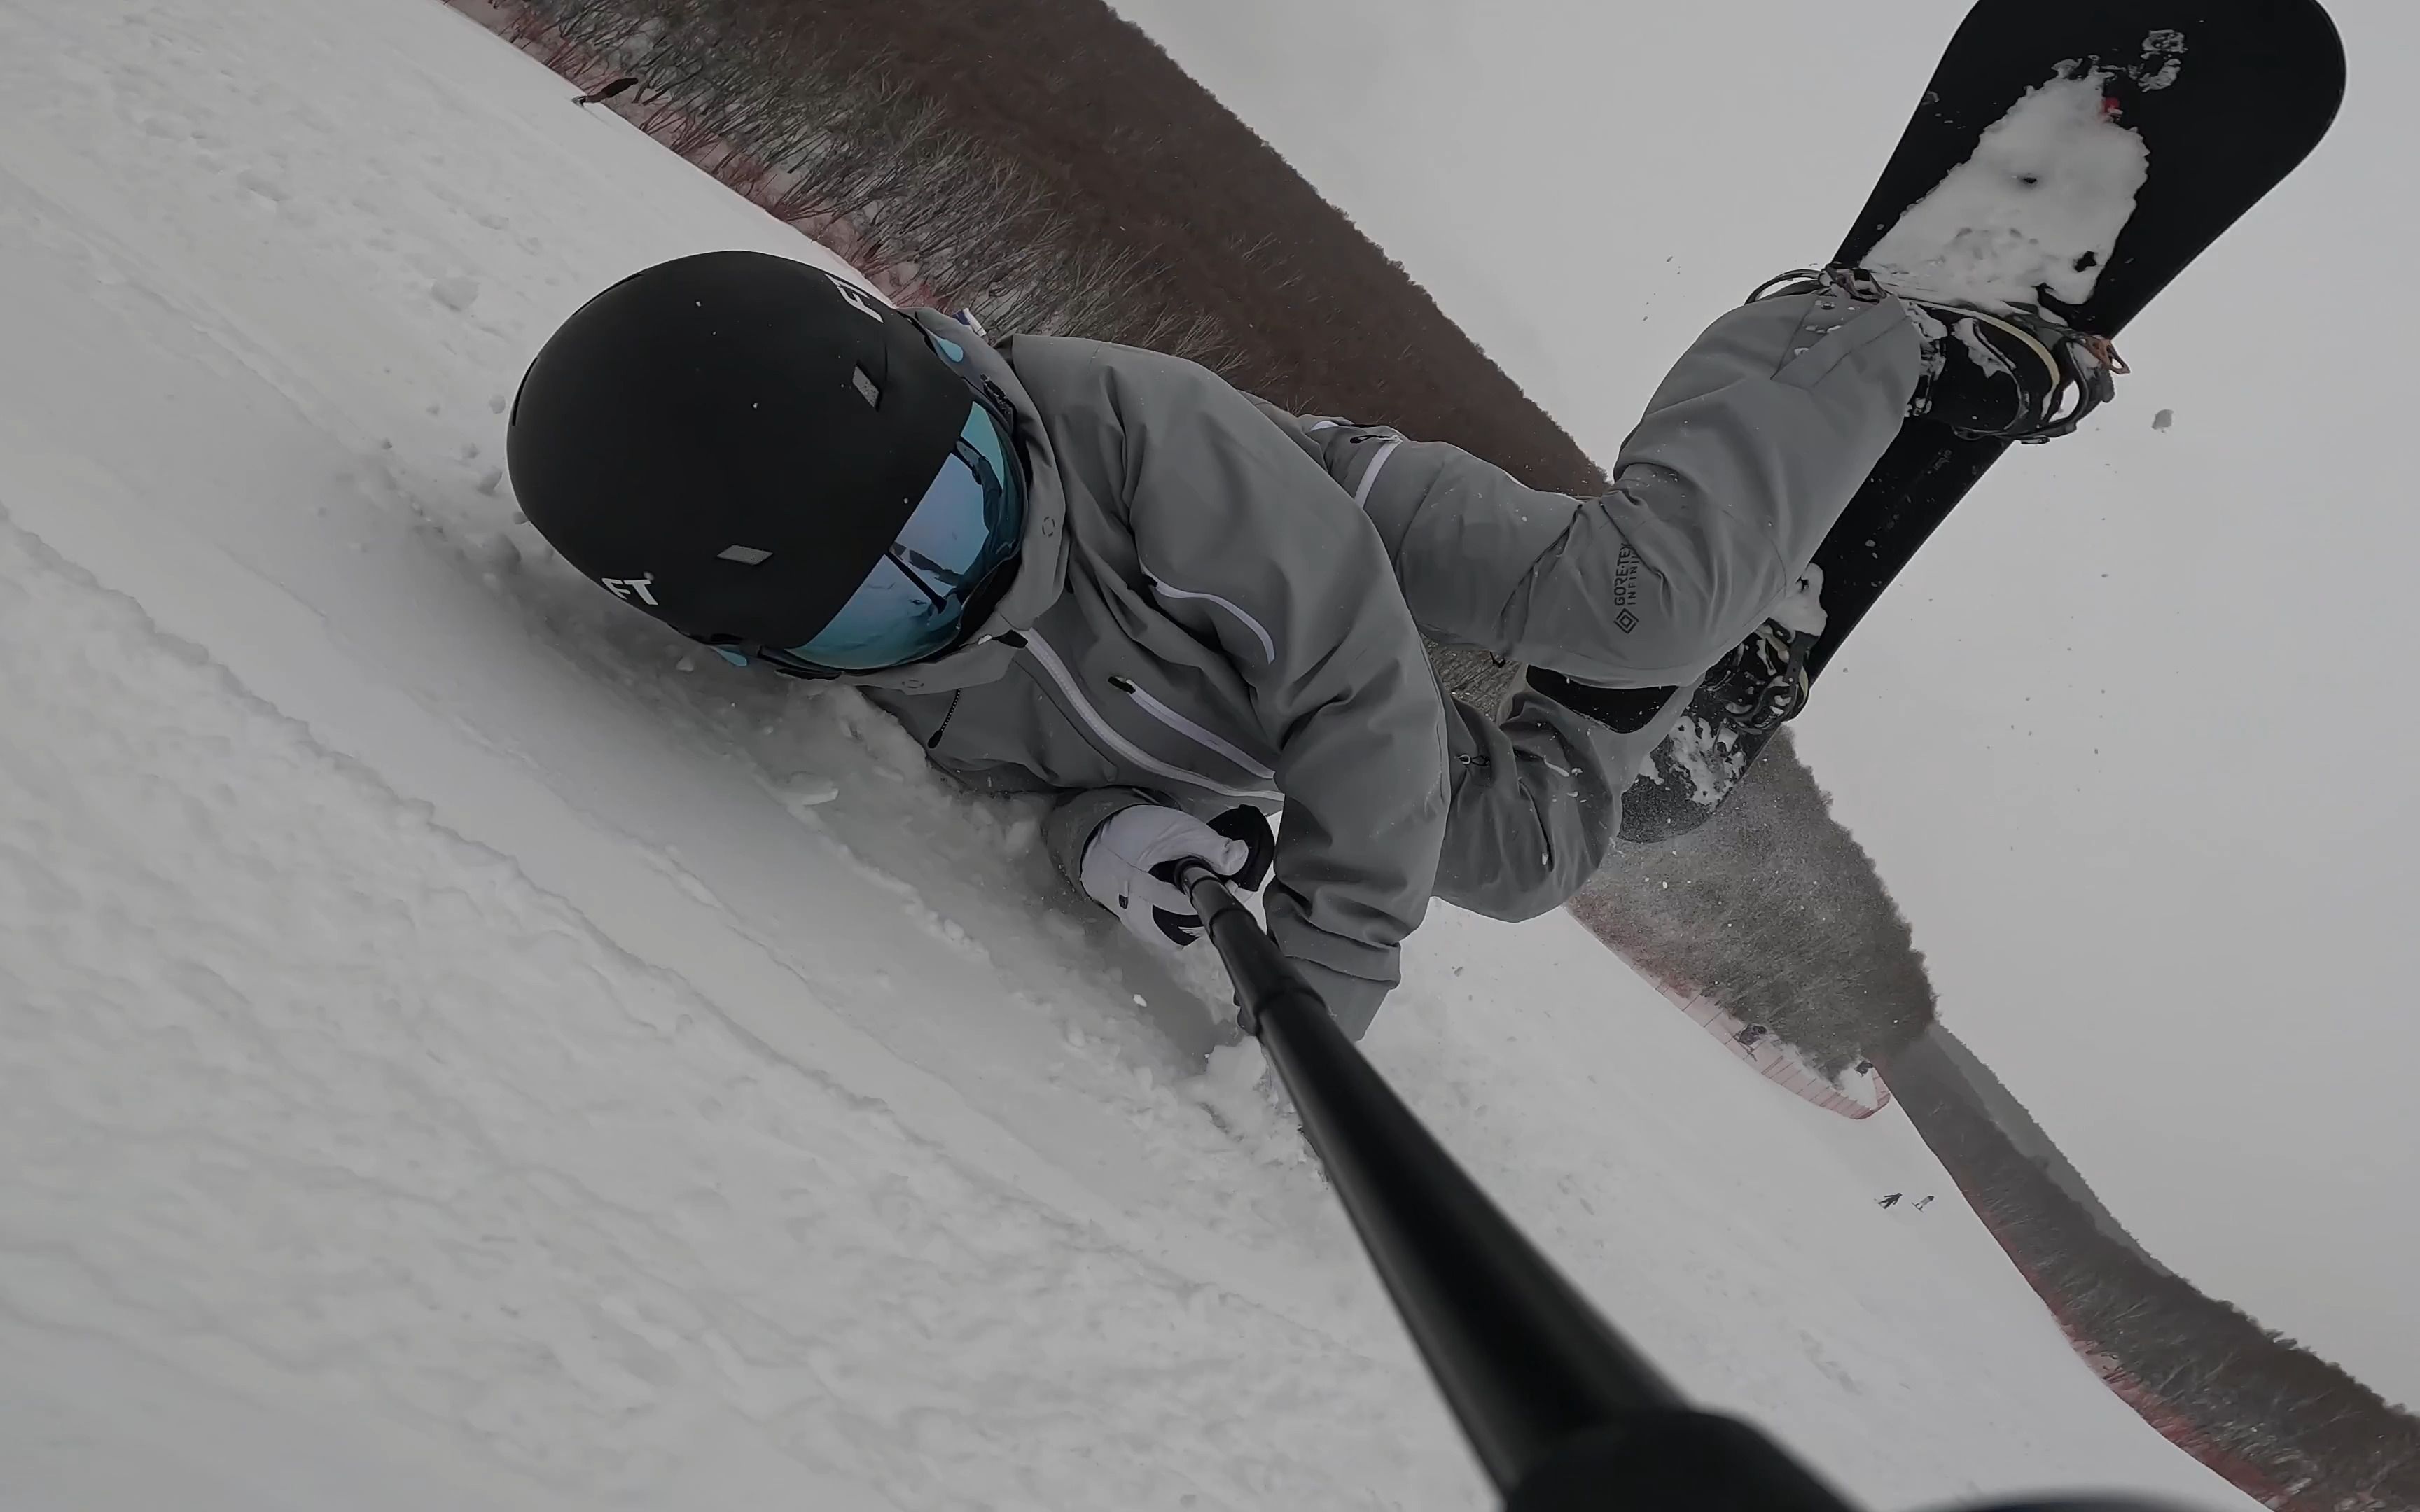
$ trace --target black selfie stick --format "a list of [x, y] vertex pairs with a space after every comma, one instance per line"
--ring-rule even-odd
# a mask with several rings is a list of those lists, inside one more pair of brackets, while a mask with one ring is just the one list
[[1378, 1075], [1218, 876], [1197, 863], [1177, 873], [1233, 980], [1244, 1029], [1259, 1037], [1362, 1242], [1447, 1401], [1510, 1512], [1849, 1512], [1848, 1505], [1758, 1430], [1735, 1420], [1694, 1410], [1528, 1242]]

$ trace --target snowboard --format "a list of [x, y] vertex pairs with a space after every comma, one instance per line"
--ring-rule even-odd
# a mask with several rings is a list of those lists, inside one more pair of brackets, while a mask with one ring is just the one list
[[[2343, 91], [2346, 61], [2332, 20], [2315, 0], [1980, 0], [1961, 23], [1879, 180], [1832, 262], [1872, 269], [1890, 285], [2031, 303], [2078, 331], [2110, 338], [2314, 147], [2332, 122]], [[1963, 438], [1918, 417], [1904, 424], [1815, 555], [1823, 626], [1801, 625], [1790, 638], [1805, 677], [1779, 687], [1751, 645], [1715, 667], [1623, 797], [1622, 838], [1648, 842], [1692, 830], [1712, 816], [1877, 599], [1930, 535], [2009, 446], [2007, 440]], [[2127, 183], [2138, 180], [2130, 212], [2120, 203]]]

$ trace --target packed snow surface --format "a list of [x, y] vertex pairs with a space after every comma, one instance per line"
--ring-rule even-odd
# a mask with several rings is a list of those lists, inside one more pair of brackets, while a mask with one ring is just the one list
[[[1472, 1508], [1484, 1489], [1248, 1045], [1231, 1044], [1201, 959], [1164, 966], [1050, 881], [1029, 807], [972, 805], [927, 774], [912, 743], [852, 694], [818, 697], [721, 666], [576, 579], [519, 520], [496, 466], [508, 394], [535, 343], [587, 295], [640, 265], [715, 246], [824, 255], [434, 0], [93, 0], [0, 9], [0, 1506], [112, 1508]], [[1694, 1394], [1762, 1421], [1855, 1494], [1895, 1506], [2024, 1487], [2100, 1483], [2243, 1505], [2101, 1388], [1966, 1209], [1878, 1211], [1879, 1193], [1952, 1188], [1896, 1113], [1855, 1125], [1774, 1091], [1559, 916], [1515, 929], [1439, 909], [1368, 1047], [1383, 1071], [1575, 1278]]]
[[1908, 209], [1869, 255], [1865, 266], [1893, 290], [1992, 308], [2038, 303], [2044, 292], [2072, 306], [2087, 300], [2123, 229], [2148, 175], [2149, 152], [2140, 135], [2111, 117], [2104, 105], [2107, 70], [2091, 68], [2070, 77], [2065, 70], [2028, 93], [1983, 134], [1971, 157]]

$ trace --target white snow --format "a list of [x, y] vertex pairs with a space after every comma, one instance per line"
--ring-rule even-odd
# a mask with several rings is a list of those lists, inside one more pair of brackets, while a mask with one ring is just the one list
[[1791, 593], [1778, 602], [1768, 617], [1794, 634], [1820, 636], [1829, 620], [1821, 599], [1823, 579], [1822, 566], [1810, 563], [1806, 572]]
[[1972, 156], [1909, 208], [1866, 258], [1867, 267], [1892, 290], [1991, 308], [2039, 303], [2043, 291], [2071, 305], [2087, 300], [2148, 177], [2149, 153], [2140, 136], [2105, 114], [2105, 69], [2084, 69], [2071, 77], [2065, 69], [2029, 92], [1984, 133]]
[[447, 308], [457, 313], [466, 313], [475, 301], [479, 291], [476, 280], [458, 276], [439, 279], [431, 285], [431, 296]]
[[[1712, 803], [1729, 791], [1745, 766], [1737, 749], [1739, 738], [1736, 731], [1716, 727], [1708, 720], [1685, 717], [1677, 723], [1666, 748], [1671, 760], [1691, 781], [1693, 801], [1702, 804]], [[1652, 751], [1642, 765], [1642, 772], [1649, 770], [1656, 757]]]
[[2159, 90], [2171, 86], [2181, 74], [2187, 43], [2180, 30], [2162, 28], [2148, 32], [2143, 41], [2144, 58], [2131, 74], [2140, 87], [2146, 90]]
[[[592, 291], [639, 265], [715, 245], [820, 254], [434, 0], [91, 0], [0, 12], [0, 1504], [88, 1508], [1100, 1507], [1479, 1506], [1482, 1488], [1315, 1172], [1274, 1112], [1253, 1047], [1223, 1048], [1207, 961], [1164, 966], [1051, 883], [1028, 806], [968, 804], [925, 773], [914, 745], [854, 696], [813, 697], [701, 658], [570, 575], [519, 518], [494, 473], [505, 396], [536, 341]], [[2099, 1387], [1970, 1213], [1947, 1198], [1917, 1227], [1871, 1207], [1879, 1192], [1951, 1188], [1896, 1113], [1854, 1125], [1766, 1087], [1559, 916], [1515, 929], [1439, 909], [1369, 1046], [1383, 1069], [1526, 1226], [1693, 1392], [1761, 1420], [1854, 1492], [1889, 1506], [2041, 1484], [2107, 1484], [2242, 1504]]]

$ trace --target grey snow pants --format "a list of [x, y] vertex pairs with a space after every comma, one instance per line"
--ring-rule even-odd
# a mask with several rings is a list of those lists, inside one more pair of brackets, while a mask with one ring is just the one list
[[1749, 303], [1718, 318], [1672, 367], [1618, 455], [1610, 493], [1591, 500], [1530, 489], [1455, 446], [1411, 441], [1385, 429], [1314, 423], [1301, 440], [1362, 502], [1384, 541], [1416, 620], [1429, 638], [1610, 687], [1676, 687], [1643, 727], [1620, 733], [1518, 686], [1498, 711], [1450, 701], [1453, 793], [1435, 896], [1486, 916], [1518, 920], [1560, 905], [1596, 871], [1620, 826], [1620, 797], [1678, 720], [1703, 672], [1750, 634], [1800, 579], [1824, 536], [1900, 427], [1921, 369], [1921, 339], [1896, 300], [1863, 304], [1829, 290]]

